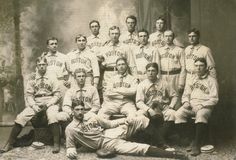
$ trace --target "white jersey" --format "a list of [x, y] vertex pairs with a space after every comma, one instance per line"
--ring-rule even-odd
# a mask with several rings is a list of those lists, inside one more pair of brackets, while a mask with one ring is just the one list
[[99, 77], [100, 75], [98, 63], [96, 56], [88, 49], [87, 48], [82, 51], [80, 51], [77, 49], [70, 52], [67, 55], [68, 58], [66, 64], [68, 71], [73, 75], [76, 69], [82, 69], [86, 71], [87, 75], [91, 75], [94, 77]]
[[87, 39], [87, 47], [97, 56], [99, 56], [100, 55], [99, 50], [100, 50], [99, 48], [103, 46], [105, 44], [106, 40], [107, 39], [99, 34], [97, 36], [93, 35], [90, 35]]
[[199, 44], [195, 45], [196, 46], [191, 45], [187, 46], [185, 50], [185, 60], [187, 73], [194, 73], [196, 72], [195, 69], [194, 61], [198, 58], [204, 58], [206, 59], [208, 68], [212, 77], [216, 77], [215, 64], [211, 51], [209, 48], [203, 45]]
[[149, 38], [149, 42], [150, 42], [152, 46], [159, 48], [165, 45], [164, 39], [164, 35], [163, 32], [157, 31], [155, 32], [151, 34], [150, 34]]
[[63, 78], [64, 76], [68, 74], [66, 67], [66, 63], [67, 57], [65, 54], [58, 52], [57, 52], [54, 54], [53, 54], [49, 52], [44, 52], [42, 55], [43, 57], [44, 55], [47, 60], [48, 64], [47, 69], [47, 73], [50, 75], [52, 75], [59, 79]]
[[125, 44], [130, 45], [138, 45], [139, 42], [138, 38], [138, 34], [135, 32], [131, 33], [127, 31], [123, 33], [122, 33], [120, 37], [120, 41]]

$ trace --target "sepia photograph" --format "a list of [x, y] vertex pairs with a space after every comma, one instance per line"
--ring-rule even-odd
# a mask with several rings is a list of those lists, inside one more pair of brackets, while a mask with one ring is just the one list
[[236, 160], [236, 56], [235, 33], [236, 0], [82, 0], [0, 0], [0, 160], [72, 160], [81, 159], [94, 160], [99, 159], [128, 160], [168, 160], [172, 159], [189, 160]]

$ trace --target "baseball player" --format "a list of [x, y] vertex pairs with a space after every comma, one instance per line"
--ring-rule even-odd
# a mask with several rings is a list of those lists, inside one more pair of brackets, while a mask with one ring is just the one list
[[[138, 86], [136, 96], [136, 102], [137, 108], [139, 108], [141, 113], [150, 118], [150, 123], [156, 128], [155, 132], [159, 127], [160, 130], [162, 118], [163, 119], [164, 117], [164, 127], [161, 132], [162, 133], [158, 138], [156, 143], [161, 146], [165, 147], [169, 147], [165, 144], [164, 139], [167, 133], [168, 134], [172, 127], [173, 127], [175, 118], [175, 112], [174, 107], [176, 104], [178, 96], [174, 89], [168, 86], [167, 82], [157, 77], [158, 73], [158, 67], [157, 63], [149, 63], [146, 67], [147, 76], [148, 78], [140, 83]], [[153, 141], [157, 135], [152, 135]], [[158, 134], [159, 130], [154, 134]]]
[[115, 66], [116, 64], [116, 60], [121, 57], [124, 57], [128, 59], [129, 55], [129, 51], [128, 46], [124, 44], [119, 41], [120, 34], [120, 30], [119, 27], [115, 26], [111, 26], [109, 30], [109, 34], [110, 40], [100, 49], [102, 50], [101, 54], [102, 60], [103, 58], [102, 67], [103, 67], [105, 71], [104, 74], [104, 78], [102, 83], [105, 91], [108, 82], [111, 77], [115, 76], [116, 72], [115, 70], [116, 70]]
[[156, 21], [156, 32], [155, 32], [151, 34], [150, 33], [150, 38], [149, 40], [152, 46], [154, 46], [158, 48], [164, 46], [165, 44], [164, 38], [164, 34], [163, 33], [165, 29], [166, 21], [163, 17], [158, 17]]
[[[160, 57], [161, 75], [162, 79], [167, 82], [168, 85], [176, 91], [179, 95], [179, 103], [176, 104], [180, 105], [180, 99], [181, 95], [183, 92], [185, 83], [186, 75], [185, 66], [184, 53], [183, 49], [177, 46], [173, 43], [175, 36], [174, 32], [170, 30], [166, 30], [164, 33], [164, 38], [166, 45], [158, 49]], [[180, 106], [175, 106], [178, 107]]]
[[77, 153], [76, 148], [77, 144], [87, 147], [94, 150], [102, 149], [106, 149], [117, 153], [124, 154], [141, 155], [157, 157], [164, 157], [171, 158], [188, 159], [183, 153], [177, 152], [170, 152], [162, 150], [156, 147], [145, 144], [138, 143], [132, 142], [125, 140], [138, 130], [143, 130], [148, 124], [148, 119], [144, 116], [136, 118], [128, 119], [129, 120], [122, 119], [114, 121], [110, 121], [102, 119], [97, 117], [92, 121], [88, 121], [84, 120], [85, 109], [83, 103], [79, 103], [78, 105], [73, 107], [73, 113], [74, 117], [72, 122], [67, 126], [66, 131], [66, 154], [69, 159], [77, 159]]
[[63, 98], [65, 93], [65, 92], [69, 86], [68, 81], [67, 83], [68, 77], [68, 73], [66, 67], [66, 62], [67, 56], [64, 54], [57, 51], [58, 45], [58, 39], [54, 37], [51, 37], [47, 39], [47, 47], [48, 51], [43, 53], [41, 56], [45, 56], [45, 57], [47, 60], [48, 64], [47, 69], [47, 73], [52, 76], [54, 76], [58, 79], [60, 91]]
[[91, 35], [87, 38], [87, 43], [88, 49], [89, 47], [91, 51], [92, 51], [97, 57], [99, 53], [98, 52], [100, 47], [101, 47], [105, 44], [106, 40], [106, 38], [99, 33], [100, 28], [100, 24], [99, 21], [95, 20], [92, 20], [91, 22], [90, 20], [89, 27], [91, 31]]
[[110, 78], [107, 88], [104, 94], [104, 101], [98, 115], [104, 118], [109, 119], [111, 115], [116, 114], [121, 114], [119, 113], [126, 115], [127, 117], [131, 116], [135, 116], [137, 111], [134, 100], [138, 83], [137, 79], [134, 77], [130, 75], [130, 73], [127, 61], [125, 58], [121, 57], [122, 58], [118, 58], [116, 62], [116, 66], [118, 74], [117, 74], [113, 77]]
[[186, 78], [186, 83], [193, 78], [191, 77], [195, 75], [196, 73], [194, 62], [197, 58], [205, 58], [207, 62], [207, 68], [209, 71], [211, 76], [216, 78], [215, 62], [214, 61], [210, 48], [207, 47], [199, 43], [200, 35], [200, 31], [194, 28], [189, 31], [188, 32], [188, 37], [190, 45], [186, 47], [185, 52], [185, 59], [187, 75]]
[[87, 120], [95, 116], [100, 108], [100, 103], [99, 96], [97, 90], [94, 86], [85, 86], [86, 74], [85, 70], [76, 69], [74, 73], [74, 77], [77, 83], [76, 82], [77, 85], [75, 87], [71, 88], [66, 92], [63, 102], [63, 106], [62, 108], [63, 112], [67, 113], [68, 114], [61, 118], [66, 120], [70, 118], [72, 114], [72, 110], [71, 108], [74, 103], [76, 104], [78, 100], [79, 101], [83, 101], [83, 102], [85, 105], [85, 112], [86, 110], [85, 119]]
[[140, 82], [146, 79], [146, 65], [152, 62], [156, 62], [156, 63], [160, 64], [158, 51], [157, 50], [156, 48], [152, 47], [148, 41], [149, 37], [149, 34], [147, 30], [146, 30], [143, 29], [138, 31], [139, 45], [134, 47], [133, 47], [130, 58], [130, 65], [132, 72], [132, 73]]
[[97, 58], [88, 48], [86, 48], [87, 39], [86, 36], [79, 34], [80, 35], [76, 36], [75, 41], [77, 45], [78, 48], [72, 51], [67, 54], [67, 60], [66, 65], [70, 75], [70, 80], [73, 85], [76, 85], [76, 83], [73, 78], [74, 72], [77, 69], [85, 70], [86, 72], [86, 85], [92, 85], [96, 87], [97, 87], [99, 81], [99, 77], [100, 75], [98, 63]]
[[137, 24], [137, 18], [135, 16], [131, 15], [127, 17], [126, 20], [127, 31], [121, 34], [120, 39], [121, 42], [128, 45], [137, 45], [139, 41], [138, 40], [138, 36], [136, 32], [135, 33], [135, 29]]
[[190, 82], [186, 84], [182, 98], [182, 107], [178, 110], [176, 111], [175, 116], [175, 121], [176, 125], [179, 130], [179, 131], [188, 129], [187, 128], [187, 118], [195, 116], [195, 120], [196, 130], [195, 135], [194, 142], [192, 146], [192, 151], [191, 155], [196, 156], [200, 154], [200, 149], [202, 142], [202, 141], [207, 130], [207, 126], [208, 120], [210, 116], [215, 105], [217, 104], [218, 100], [218, 85], [216, 79], [211, 76], [210, 77], [208, 73], [207, 60], [204, 58], [199, 58], [195, 60], [195, 65], [197, 73]]
[[54, 142], [53, 153], [58, 153], [60, 150], [60, 142], [59, 144], [60, 131], [57, 119], [56, 118], [56, 113], [57, 115], [59, 109], [58, 102], [60, 98], [61, 98], [57, 79], [54, 77], [48, 76], [50, 75], [46, 72], [47, 70], [47, 59], [44, 57], [39, 57], [36, 62], [37, 64], [37, 69], [36, 73], [34, 77], [28, 81], [26, 88], [26, 101], [28, 105], [21, 113], [17, 115], [15, 122], [15, 124], [13, 127], [7, 142], [6, 144], [1, 151], [2, 153], [11, 150], [16, 139], [19, 134], [28, 121], [30, 121], [35, 115], [43, 110], [46, 110], [46, 114], [48, 119], [48, 123], [53, 135]]

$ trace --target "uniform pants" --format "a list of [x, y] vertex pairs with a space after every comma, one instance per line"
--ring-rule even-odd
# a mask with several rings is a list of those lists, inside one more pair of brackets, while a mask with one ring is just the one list
[[[26, 107], [21, 113], [17, 115], [15, 122], [19, 124], [24, 127], [28, 121], [29, 121], [38, 113], [36, 112], [30, 107]], [[48, 108], [47, 108], [46, 112], [48, 120], [48, 124], [52, 124], [58, 122], [57, 118], [56, 116], [59, 111], [59, 106], [57, 105], [53, 105]], [[36, 103], [40, 105], [45, 104], [53, 97], [40, 97], [35, 99]]]
[[98, 115], [103, 117], [104, 118], [109, 119], [111, 115], [116, 114], [123, 114], [127, 116], [128, 117], [132, 116], [131, 117], [136, 115], [136, 112], [137, 110], [135, 105], [134, 102], [129, 101], [127, 102], [120, 100], [118, 103], [117, 101], [109, 102], [105, 101], [103, 104], [101, 109], [99, 110]]
[[176, 111], [175, 116], [175, 122], [176, 124], [181, 123], [187, 123], [188, 116], [189, 117], [194, 117], [195, 115], [195, 123], [208, 123], [208, 120], [212, 112], [212, 109], [208, 108], [203, 108], [199, 110], [196, 110], [196, 106], [195, 108], [193, 105], [192, 110], [189, 110], [183, 107], [182, 107], [178, 110]]

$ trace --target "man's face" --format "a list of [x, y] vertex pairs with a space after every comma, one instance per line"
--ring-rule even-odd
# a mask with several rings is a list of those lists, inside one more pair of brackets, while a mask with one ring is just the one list
[[78, 37], [76, 41], [78, 49], [80, 50], [84, 50], [86, 46], [87, 41], [86, 40], [82, 35], [79, 39]]
[[37, 63], [37, 66], [38, 72], [43, 73], [45, 73], [47, 68], [47, 63], [43, 62], [45, 61], [41, 61]]
[[146, 72], [147, 72], [147, 76], [150, 81], [155, 81], [157, 78], [158, 71], [153, 67], [149, 67]]
[[113, 29], [115, 30], [110, 30], [109, 32], [110, 40], [114, 43], [118, 42], [119, 40], [120, 35], [120, 31], [117, 29]]
[[196, 33], [192, 32], [189, 34], [188, 35], [189, 42], [191, 45], [195, 45], [199, 43], [199, 37]]
[[58, 44], [57, 40], [49, 40], [47, 46], [47, 47], [49, 51], [49, 52], [54, 53], [57, 51]]
[[75, 74], [75, 78], [77, 82], [78, 85], [84, 85], [85, 83], [86, 76], [84, 72], [80, 72]]
[[85, 112], [85, 108], [83, 106], [79, 105], [77, 106], [75, 106], [73, 110], [74, 118], [81, 121], [83, 120]]
[[94, 22], [90, 24], [90, 29], [93, 35], [97, 36], [99, 33], [100, 25], [99, 27], [98, 23]]
[[146, 45], [148, 42], [148, 38], [149, 38], [147, 33], [145, 32], [140, 32], [138, 33], [139, 41], [142, 45]]
[[197, 72], [198, 76], [200, 76], [200, 77], [206, 74], [207, 70], [207, 66], [202, 62], [198, 61], [194, 63], [196, 64], [195, 65]]
[[172, 31], [165, 31], [164, 34], [165, 42], [169, 45], [173, 44], [174, 35]]
[[116, 65], [116, 67], [118, 71], [118, 73], [122, 75], [127, 71], [127, 67], [126, 63], [122, 60], [119, 60]]
[[164, 27], [164, 21], [160, 19], [156, 21], [156, 29], [159, 31], [163, 31]]
[[128, 18], [126, 21], [127, 28], [130, 33], [131, 31], [131, 33], [135, 31], [135, 29], [136, 23], [134, 19]]

